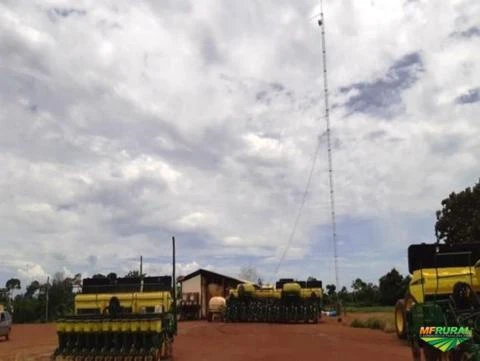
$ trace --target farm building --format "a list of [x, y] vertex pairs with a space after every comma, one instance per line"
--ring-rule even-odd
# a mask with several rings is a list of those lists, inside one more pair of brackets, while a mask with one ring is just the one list
[[218, 296], [227, 297], [229, 289], [236, 288], [238, 284], [245, 283], [245, 281], [232, 277], [220, 274], [203, 269], [200, 269], [183, 277], [179, 277], [178, 281], [180, 284], [183, 298], [194, 300], [199, 303], [199, 309], [198, 313], [200, 318], [206, 318], [208, 309], [208, 303], [211, 297]]

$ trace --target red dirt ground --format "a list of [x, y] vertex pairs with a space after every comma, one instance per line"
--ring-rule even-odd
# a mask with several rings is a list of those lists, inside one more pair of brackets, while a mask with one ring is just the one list
[[[174, 342], [174, 361], [243, 361], [247, 360], [268, 361], [292, 361], [323, 360], [354, 361], [387, 360], [392, 361], [411, 360], [410, 348], [397, 339], [395, 335], [367, 329], [355, 329], [337, 323], [333, 320], [326, 320], [316, 325], [242, 324], [209, 323], [200, 321], [179, 323], [179, 333]], [[0, 361], [47, 361], [56, 344], [55, 326], [51, 325], [14, 325], [9, 342], [0, 341]]]

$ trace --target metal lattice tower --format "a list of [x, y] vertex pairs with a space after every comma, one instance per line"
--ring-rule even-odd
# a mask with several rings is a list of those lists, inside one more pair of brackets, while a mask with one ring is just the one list
[[323, 74], [325, 111], [326, 133], [328, 152], [328, 171], [329, 177], [330, 197], [331, 219], [334, 260], [335, 284], [338, 293], [339, 290], [338, 261], [337, 238], [336, 216], [335, 207], [335, 198], [334, 185], [333, 168], [332, 153], [331, 136], [329, 112], [329, 95], [328, 88], [327, 65], [326, 51], [325, 30], [325, 26], [323, 8], [323, 0], [320, 0], [320, 6], [321, 10], [320, 15], [320, 19], [318, 23], [321, 29], [322, 45]]

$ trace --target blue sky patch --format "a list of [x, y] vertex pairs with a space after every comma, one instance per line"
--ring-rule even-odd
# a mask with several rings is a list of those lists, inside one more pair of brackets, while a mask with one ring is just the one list
[[402, 91], [412, 86], [418, 79], [418, 73], [423, 70], [423, 63], [420, 54], [416, 52], [406, 55], [394, 63], [388, 70], [384, 77], [370, 82], [361, 82], [355, 83], [349, 86], [340, 88], [340, 93], [346, 93], [353, 91], [354, 95], [349, 98], [345, 105], [350, 112], [360, 112], [375, 116], [391, 118], [395, 112], [395, 106], [401, 105], [402, 100], [401, 95]]
[[480, 101], [480, 87], [472, 89], [471, 89], [467, 92], [463, 94], [456, 98], [456, 103], [459, 104], [466, 104], [475, 103]]
[[453, 33], [452, 34], [453, 37], [462, 37], [466, 38], [479, 37], [480, 35], [480, 28], [476, 26], [474, 26], [462, 31], [456, 31]]

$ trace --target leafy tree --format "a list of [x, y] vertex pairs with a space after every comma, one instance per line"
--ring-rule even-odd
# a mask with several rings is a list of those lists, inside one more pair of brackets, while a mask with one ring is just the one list
[[40, 283], [36, 280], [32, 282], [27, 286], [26, 291], [24, 295], [25, 298], [32, 298], [36, 292], [40, 289]]
[[356, 280], [352, 282], [352, 289], [357, 292], [358, 292], [365, 288], [366, 287], [366, 283], [359, 278], [356, 279]]
[[14, 306], [13, 321], [16, 323], [30, 323], [38, 321], [41, 319], [42, 311], [41, 305], [38, 299], [34, 298], [28, 298], [21, 295], [16, 295], [14, 302]]
[[97, 279], [106, 278], [106, 276], [102, 274], [95, 274], [91, 277], [94, 279]]
[[458, 193], [453, 192], [445, 199], [441, 201], [442, 209], [436, 212], [436, 216], [437, 220], [435, 226], [436, 235], [438, 240], [450, 244], [455, 244], [473, 242], [480, 242], [480, 181], [471, 188], [469, 187]]
[[5, 287], [5, 288], [7, 292], [7, 308], [11, 310], [11, 301], [13, 298], [13, 294], [14, 290], [20, 290], [21, 288], [21, 284], [20, 280], [15, 278], [11, 278], [6, 282]]
[[346, 287], [344, 286], [343, 286], [338, 293], [338, 299], [344, 303], [351, 302], [351, 298], [349, 293]]
[[407, 289], [410, 278], [408, 277], [404, 278], [394, 267], [392, 270], [383, 276], [379, 280], [379, 284], [380, 300], [382, 304], [387, 305], [395, 305], [396, 301], [401, 298], [404, 297]]
[[8, 301], [8, 290], [5, 288], [0, 288], [0, 304], [6, 304]]
[[76, 273], [72, 280], [72, 281], [74, 285], [81, 285], [82, 283], [82, 274], [80, 273]]
[[132, 270], [128, 272], [124, 277], [129, 278], [140, 278], [140, 276], [145, 277], [146, 275], [144, 272], [141, 276], [140, 273], [140, 271], [136, 270]]
[[336, 286], [333, 284], [330, 284], [326, 285], [326, 287], [328, 296], [330, 296], [330, 297], [335, 295], [336, 291]]
[[352, 288], [354, 291], [352, 295], [353, 301], [357, 304], [361, 306], [370, 306], [378, 304], [379, 300], [379, 291], [377, 286], [371, 283], [367, 283], [359, 278], [352, 282]]
[[10, 292], [16, 289], [21, 289], [21, 284], [20, 280], [15, 278], [10, 278], [6, 283], [5, 288]]
[[81, 273], [77, 273], [72, 279], [72, 287], [75, 293], [79, 292], [81, 290], [82, 284], [82, 277]]
[[65, 279], [62, 273], [56, 273], [51, 285], [46, 284], [41, 287], [42, 292], [38, 298], [40, 302], [42, 312], [40, 314], [40, 319], [44, 319], [43, 310], [45, 310], [46, 298], [46, 294], [48, 291], [48, 320], [54, 320], [73, 312], [74, 306], [73, 279], [68, 277]]
[[[45, 320], [45, 316], [47, 297], [48, 292], [48, 320], [55, 320], [67, 314], [73, 313], [74, 307], [74, 288], [81, 285], [81, 274], [77, 274], [72, 277], [66, 277], [62, 272], [56, 272], [51, 283], [41, 283], [35, 280], [28, 285], [23, 294], [17, 294], [10, 305], [13, 305], [13, 321], [16, 323], [29, 323], [43, 321]], [[7, 281], [6, 288], [0, 290], [0, 302], [11, 299], [11, 290], [19, 290], [20, 281], [15, 279]]]

